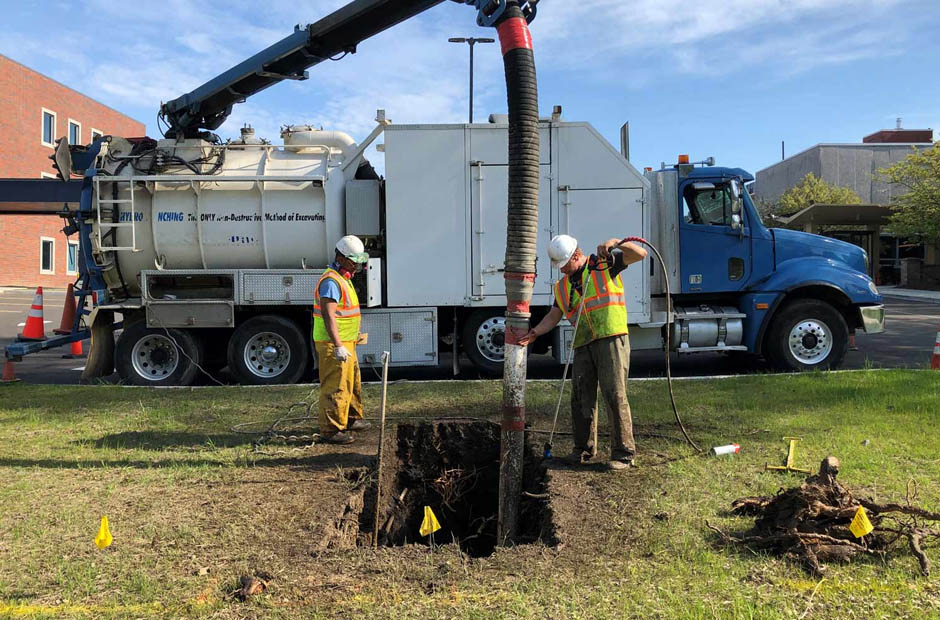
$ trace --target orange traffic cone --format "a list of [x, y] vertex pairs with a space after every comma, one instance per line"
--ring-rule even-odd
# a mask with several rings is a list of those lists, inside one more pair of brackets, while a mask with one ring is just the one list
[[67, 290], [64, 305], [62, 317], [59, 328], [52, 330], [56, 334], [64, 335], [71, 333], [74, 321], [76, 310], [76, 304], [73, 284], [69, 283]]
[[70, 359], [83, 356], [83, 348], [81, 340], [76, 340], [71, 343], [70, 350], [69, 354], [62, 355], [62, 359]]
[[45, 340], [43, 314], [43, 294], [41, 285], [37, 290], [26, 320], [23, 331], [20, 335], [20, 340]]
[[2, 378], [0, 382], [4, 383], [8, 383], [18, 381], [18, 380], [15, 376], [14, 364], [11, 360], [7, 359], [4, 364]]
[[936, 370], [940, 370], [940, 326], [938, 326], [938, 332], [931, 362], [931, 368]]

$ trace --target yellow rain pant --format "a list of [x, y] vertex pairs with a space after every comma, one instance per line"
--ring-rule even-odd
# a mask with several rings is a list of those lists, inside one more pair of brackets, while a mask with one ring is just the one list
[[334, 359], [334, 345], [330, 342], [314, 342], [319, 362], [320, 387], [319, 406], [319, 429], [321, 434], [328, 435], [345, 430], [350, 423], [363, 418], [363, 411], [361, 391], [361, 377], [356, 352], [355, 341], [343, 342], [350, 355], [344, 363]]

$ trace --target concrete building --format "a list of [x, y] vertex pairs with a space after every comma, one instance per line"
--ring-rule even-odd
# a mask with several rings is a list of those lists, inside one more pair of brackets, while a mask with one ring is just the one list
[[[0, 54], [0, 178], [55, 178], [55, 170], [49, 157], [53, 153], [56, 139], [65, 135], [71, 144], [87, 144], [100, 135], [144, 136], [146, 132], [145, 125]], [[4, 247], [0, 259], [0, 286], [29, 286], [64, 287], [75, 280], [77, 273], [77, 238], [67, 239], [61, 232], [64, 222], [60, 217], [45, 215], [20, 215], [0, 214], [0, 238], [4, 239]]]
[[915, 267], [909, 261], [916, 260], [928, 267], [940, 262], [938, 248], [909, 243], [881, 230], [888, 222], [890, 211], [887, 207], [901, 188], [895, 187], [878, 177], [877, 171], [903, 159], [917, 148], [929, 148], [933, 142], [933, 130], [902, 130], [899, 118], [898, 125], [894, 130], [882, 130], [864, 137], [860, 143], [818, 144], [757, 172], [752, 194], [766, 204], [775, 204], [784, 192], [799, 184], [809, 172], [831, 184], [852, 189], [861, 197], [862, 205], [815, 205], [789, 217], [777, 220], [782, 224], [852, 242], [864, 248], [872, 258], [871, 273], [878, 283], [915, 285], [902, 280], [902, 264], [905, 272]]
[[768, 203], [775, 203], [783, 193], [803, 180], [807, 174], [812, 173], [829, 183], [853, 189], [860, 197], [863, 204], [887, 205], [898, 189], [878, 178], [877, 171], [901, 160], [913, 152], [914, 147], [929, 148], [933, 141], [933, 130], [904, 130], [899, 128], [894, 130], [882, 130], [865, 137], [861, 143], [848, 143], [818, 144], [757, 172], [755, 179], [755, 194], [761, 200]]

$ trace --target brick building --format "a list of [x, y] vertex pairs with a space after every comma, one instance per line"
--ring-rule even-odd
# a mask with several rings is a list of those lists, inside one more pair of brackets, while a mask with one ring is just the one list
[[[70, 144], [87, 144], [100, 135], [143, 136], [147, 132], [143, 124], [0, 54], [0, 178], [55, 178], [55, 170], [49, 157], [54, 152], [54, 142], [58, 137], [67, 136]], [[0, 238], [4, 241], [0, 256], [0, 286], [42, 286], [61, 288], [74, 281], [77, 274], [77, 237], [67, 239], [61, 231], [65, 221], [56, 216], [0, 214]]]

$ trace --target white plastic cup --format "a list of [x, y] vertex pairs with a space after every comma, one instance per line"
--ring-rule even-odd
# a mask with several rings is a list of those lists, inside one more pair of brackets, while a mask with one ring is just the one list
[[740, 450], [740, 445], [736, 444], [728, 444], [728, 445], [713, 447], [712, 451], [714, 455], [737, 454]]

